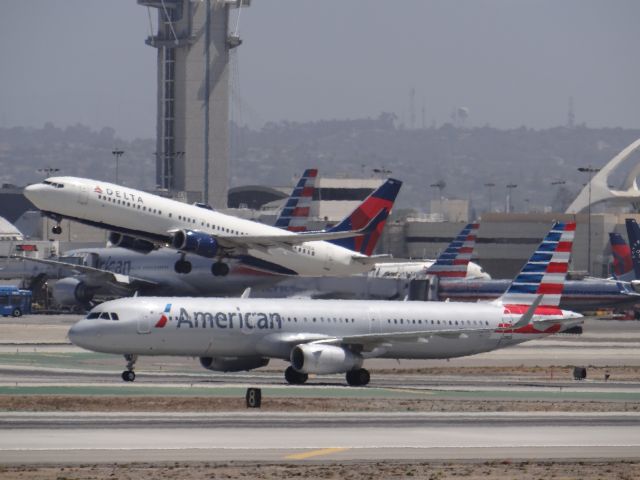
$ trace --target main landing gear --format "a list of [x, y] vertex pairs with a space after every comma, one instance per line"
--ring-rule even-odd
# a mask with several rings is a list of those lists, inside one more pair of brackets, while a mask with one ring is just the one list
[[127, 361], [127, 367], [126, 365], [127, 370], [123, 371], [121, 375], [123, 381], [128, 382], [133, 382], [136, 376], [133, 370], [135, 363], [137, 360], [137, 355], [127, 354], [124, 356]]
[[186, 274], [190, 273], [192, 269], [192, 263], [186, 260], [184, 254], [182, 254], [180, 259], [175, 263], [174, 268], [176, 272], [177, 273], [182, 274]]
[[224, 276], [228, 275], [229, 271], [229, 266], [225, 263], [221, 261], [219, 261], [212, 264], [211, 271], [214, 276]]
[[[351, 386], [364, 386], [368, 384], [370, 380], [370, 373], [364, 367], [359, 369], [353, 370], [346, 372], [346, 381]], [[308, 378], [308, 374], [296, 371], [291, 365], [285, 371], [285, 378], [288, 383], [294, 385], [300, 385], [305, 383]]]
[[370, 375], [368, 371], [363, 368], [353, 370], [346, 373], [346, 377], [347, 383], [351, 386], [363, 386], [368, 384], [370, 380]]

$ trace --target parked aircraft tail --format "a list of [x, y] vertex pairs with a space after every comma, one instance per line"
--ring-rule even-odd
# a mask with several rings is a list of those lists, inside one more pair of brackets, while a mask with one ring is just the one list
[[464, 278], [467, 274], [467, 269], [474, 249], [479, 227], [478, 223], [466, 224], [463, 229], [440, 255], [436, 260], [426, 271], [427, 274], [434, 275], [440, 277], [457, 277]]
[[[621, 280], [627, 280], [632, 278], [634, 274], [634, 265], [632, 259], [631, 250], [629, 246], [621, 235], [614, 232], [609, 233], [611, 248], [613, 259], [613, 273], [615, 278]], [[630, 230], [628, 226], [626, 230]]]
[[637, 223], [635, 219], [626, 219], [625, 223], [626, 225], [629, 242], [629, 246], [631, 255], [633, 268], [635, 275], [635, 279], [640, 279], [640, 228]]
[[373, 192], [348, 216], [328, 231], [333, 232], [359, 230], [370, 224], [372, 220], [376, 220], [374, 225], [370, 225], [365, 235], [329, 241], [332, 243], [365, 255], [371, 255], [375, 248], [380, 237], [401, 186], [402, 182], [395, 179], [388, 179], [377, 189]]
[[531, 305], [542, 295], [539, 301], [540, 306], [558, 307], [566, 278], [568, 269], [576, 225], [574, 222], [566, 223], [557, 221], [519, 273], [512, 282], [507, 290], [497, 301], [506, 305]]
[[318, 169], [306, 169], [299, 180], [276, 220], [275, 226], [289, 231], [298, 232], [302, 232], [307, 231], [307, 222], [315, 188], [315, 184], [318, 172]]

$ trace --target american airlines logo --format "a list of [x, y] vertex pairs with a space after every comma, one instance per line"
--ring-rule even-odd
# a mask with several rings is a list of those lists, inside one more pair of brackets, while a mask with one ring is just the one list
[[103, 190], [99, 185], [94, 188], [94, 192], [100, 195], [105, 195], [126, 201], [139, 203], [143, 204], [144, 202], [141, 196], [123, 191], [107, 188]]
[[[239, 311], [231, 312], [198, 312], [200, 311], [189, 312], [184, 308], [180, 308], [179, 315], [172, 318], [177, 321], [176, 328], [207, 328], [230, 329], [257, 330], [270, 329], [278, 330], [282, 328], [282, 318], [280, 314], [276, 313], [250, 312], [243, 312]], [[155, 325], [155, 328], [164, 328], [169, 321], [168, 315], [170, 314], [172, 304], [167, 304], [160, 318]]]

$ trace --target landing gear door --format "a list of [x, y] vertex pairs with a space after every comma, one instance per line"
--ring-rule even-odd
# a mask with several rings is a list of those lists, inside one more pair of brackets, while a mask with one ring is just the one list
[[152, 318], [155, 315], [153, 311], [149, 311], [151, 312], [145, 314], [138, 318], [137, 329], [137, 334], [149, 334], [151, 331], [151, 326]]

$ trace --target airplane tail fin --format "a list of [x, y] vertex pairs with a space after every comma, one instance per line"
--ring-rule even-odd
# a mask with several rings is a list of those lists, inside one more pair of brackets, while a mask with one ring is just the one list
[[640, 228], [635, 219], [626, 219], [625, 223], [626, 225], [629, 242], [630, 253], [632, 262], [635, 279], [640, 279]]
[[506, 305], [531, 305], [542, 295], [539, 305], [557, 307], [558, 308], [567, 274], [576, 226], [575, 222], [566, 223], [556, 222], [547, 234], [544, 239], [502, 296], [496, 301]]
[[[632, 259], [631, 249], [624, 239], [620, 234], [613, 232], [609, 233], [611, 249], [613, 258], [613, 272], [616, 279], [623, 279], [633, 273], [634, 269], [634, 265]], [[627, 225], [627, 229], [629, 232], [629, 228]], [[630, 239], [632, 237], [628, 234]]]
[[332, 243], [362, 254], [371, 255], [375, 248], [380, 237], [401, 186], [402, 182], [395, 179], [388, 179], [377, 189], [373, 192], [348, 216], [328, 231], [333, 232], [359, 230], [368, 225], [367, 233], [359, 236], [329, 241]]
[[315, 188], [315, 183], [318, 171], [317, 169], [307, 169], [299, 180], [276, 220], [275, 226], [289, 231], [298, 232], [302, 232], [307, 231], [307, 221]]
[[475, 244], [479, 227], [479, 223], [472, 223], [466, 225], [462, 230], [426, 271], [427, 274], [442, 277], [465, 277], [467, 274], [467, 268], [471, 258]]

